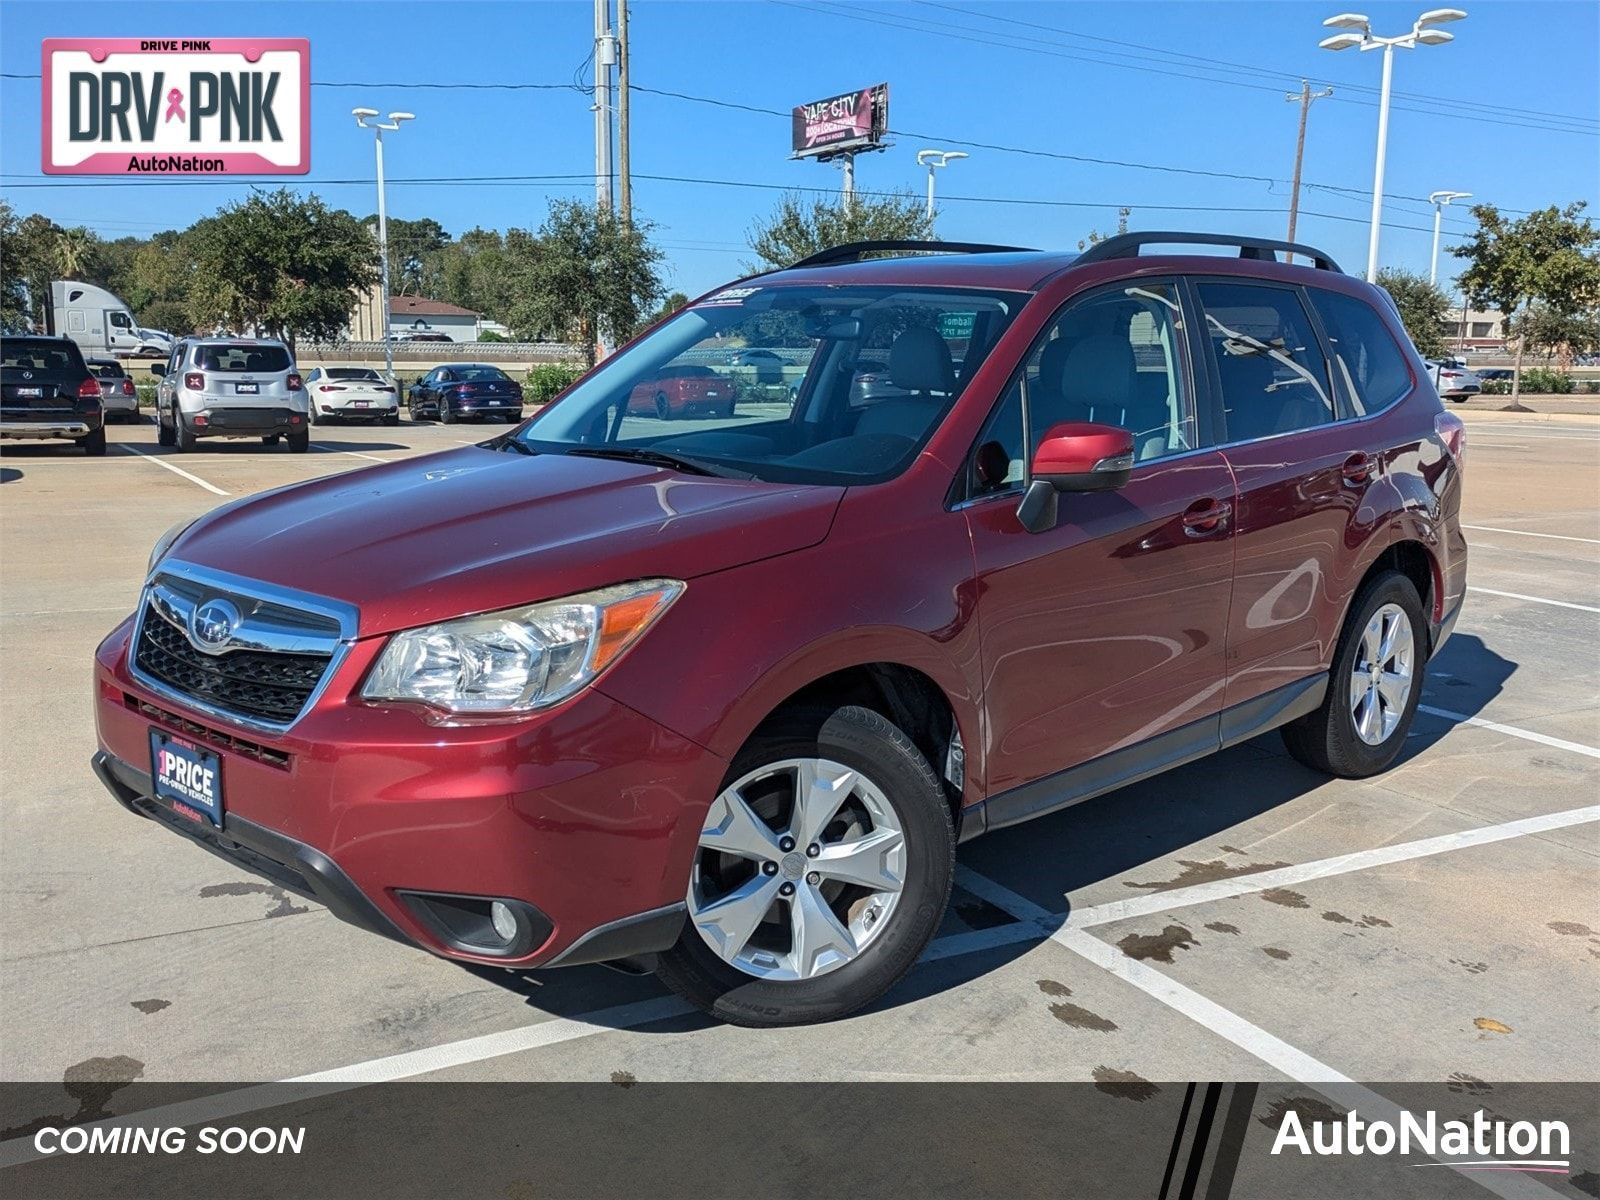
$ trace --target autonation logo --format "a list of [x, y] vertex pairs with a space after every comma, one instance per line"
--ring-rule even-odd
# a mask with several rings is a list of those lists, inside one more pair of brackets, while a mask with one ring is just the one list
[[1470, 1120], [1441, 1120], [1433, 1110], [1419, 1115], [1401, 1109], [1397, 1122], [1364, 1119], [1353, 1109], [1338, 1121], [1312, 1120], [1309, 1133], [1300, 1113], [1291, 1108], [1284, 1113], [1271, 1152], [1274, 1156], [1293, 1150], [1305, 1156], [1425, 1155], [1438, 1161], [1412, 1165], [1428, 1167], [1446, 1166], [1462, 1170], [1516, 1171], [1567, 1175], [1570, 1171], [1570, 1130], [1564, 1121], [1503, 1121], [1478, 1110]]

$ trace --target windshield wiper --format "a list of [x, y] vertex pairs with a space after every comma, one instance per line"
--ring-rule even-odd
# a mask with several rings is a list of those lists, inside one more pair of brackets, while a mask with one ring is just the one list
[[539, 452], [533, 449], [514, 436], [507, 434], [491, 441], [488, 446], [496, 450], [511, 450], [527, 456], [536, 456]]
[[690, 474], [728, 478], [750, 479], [754, 477], [751, 473], [739, 471], [718, 464], [643, 447], [603, 446], [579, 446], [566, 450], [568, 454], [634, 462], [662, 467]]

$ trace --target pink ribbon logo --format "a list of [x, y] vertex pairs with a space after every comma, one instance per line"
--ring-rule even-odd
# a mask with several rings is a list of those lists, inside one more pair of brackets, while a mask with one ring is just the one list
[[165, 115], [164, 122], [169, 122], [175, 118], [181, 121], [186, 120], [185, 112], [182, 106], [183, 94], [179, 88], [173, 88], [168, 95], [169, 104]]

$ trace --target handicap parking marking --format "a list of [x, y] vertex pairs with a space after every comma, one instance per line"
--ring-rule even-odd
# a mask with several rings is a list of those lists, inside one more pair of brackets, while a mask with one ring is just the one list
[[115, 444], [118, 448], [164, 468], [194, 483], [213, 494], [226, 497], [230, 493], [199, 477], [157, 456], [130, 443], [120, 442]]

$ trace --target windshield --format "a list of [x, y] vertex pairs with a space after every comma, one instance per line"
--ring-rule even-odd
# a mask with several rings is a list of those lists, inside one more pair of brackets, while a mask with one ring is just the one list
[[774, 285], [730, 287], [683, 311], [623, 353], [608, 361], [516, 435], [519, 448], [549, 453], [594, 453], [657, 459], [670, 456], [763, 480], [844, 484], [880, 482], [903, 471], [962, 392], [1027, 296], [927, 288]]
[[285, 347], [273, 345], [230, 346], [204, 345], [197, 350], [196, 363], [203, 371], [230, 373], [263, 373], [289, 370], [292, 365]]

